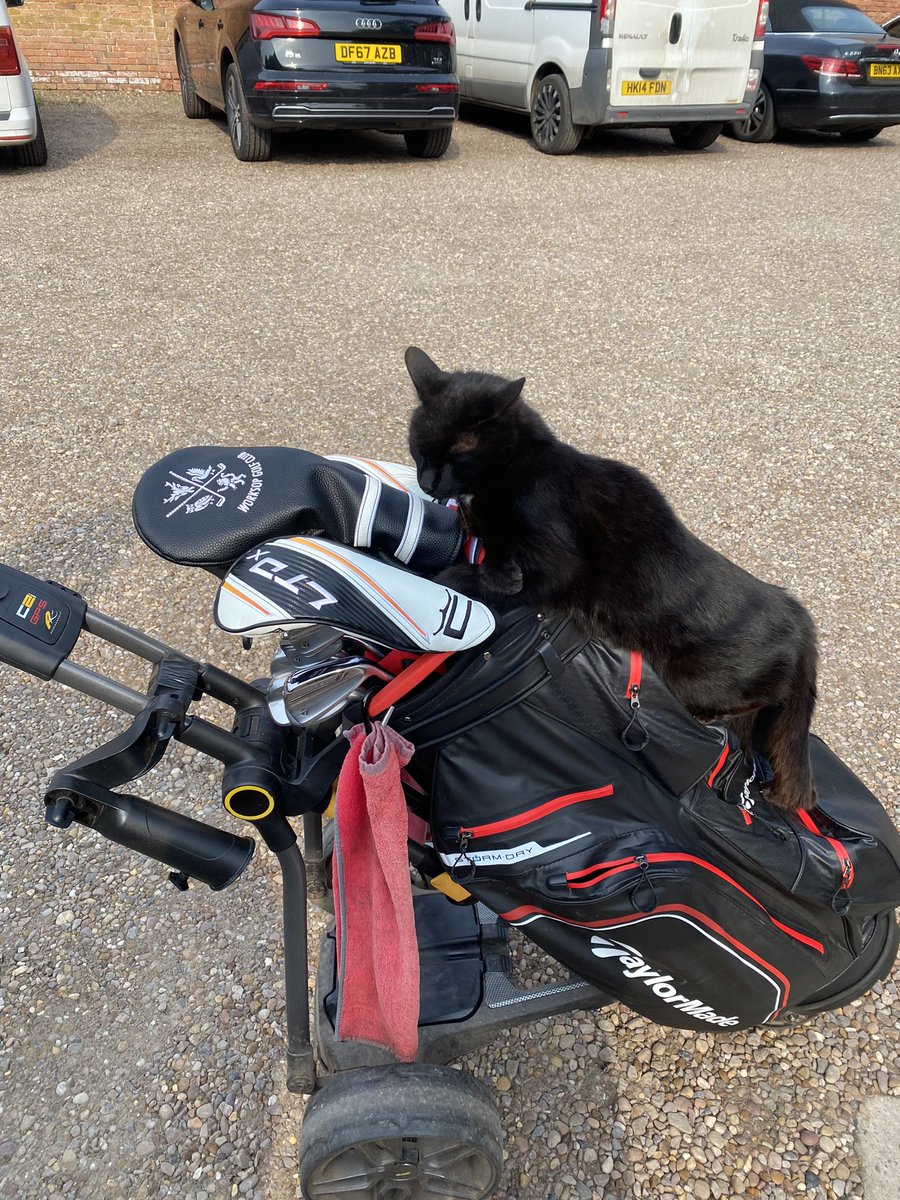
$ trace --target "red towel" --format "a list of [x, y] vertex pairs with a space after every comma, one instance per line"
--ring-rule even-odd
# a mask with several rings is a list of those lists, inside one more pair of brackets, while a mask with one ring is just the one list
[[346, 733], [352, 745], [340, 772], [336, 797], [333, 872], [339, 984], [337, 1034], [340, 1040], [360, 1039], [388, 1048], [402, 1062], [414, 1061], [418, 1046], [419, 964], [407, 851], [408, 814], [400, 778], [401, 771], [412, 756], [414, 747], [394, 730], [377, 722], [368, 734], [360, 723]]

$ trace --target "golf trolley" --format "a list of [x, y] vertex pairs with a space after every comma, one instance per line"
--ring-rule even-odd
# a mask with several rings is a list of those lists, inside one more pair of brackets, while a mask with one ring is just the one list
[[[76, 689], [132, 716], [128, 729], [54, 774], [46, 791], [46, 820], [58, 829], [80, 824], [169, 867], [172, 884], [184, 891], [192, 878], [217, 891], [237, 881], [260, 839], [277, 858], [282, 875], [287, 1087], [311, 1095], [300, 1136], [300, 1181], [306, 1200], [335, 1200], [349, 1191], [370, 1200], [483, 1199], [498, 1186], [502, 1159], [500, 1120], [483, 1086], [445, 1064], [519, 1023], [618, 1000], [662, 1025], [729, 1030], [774, 1024], [841, 1007], [885, 977], [897, 955], [900, 839], [878, 801], [823, 742], [813, 737], [810, 754], [819, 796], [815, 813], [784, 813], [766, 802], [763, 760], [747, 751], [725, 726], [694, 721], [639, 655], [592, 640], [567, 617], [518, 608], [499, 613], [432, 580], [446, 565], [479, 554], [452, 508], [428, 502], [409, 467], [281, 449], [202, 447], [173, 453], [147, 470], [134, 495], [134, 524], [147, 545], [168, 561], [207, 569], [220, 580], [213, 614], [220, 629], [243, 638], [278, 637], [268, 679], [247, 682], [93, 610], [75, 592], [0, 564], [0, 662]], [[406, 841], [420, 980], [416, 1062], [402, 1062], [374, 1044], [340, 1037], [346, 970], [331, 927], [321, 940], [312, 1005], [308, 987], [307, 904], [330, 907], [333, 825], [325, 816], [350, 743], [343, 732], [381, 720], [416, 748], [399, 807], [427, 831]], [[246, 833], [225, 831], [121, 790], [159, 764], [173, 738], [220, 763], [222, 804]], [[144, 694], [70, 661], [82, 633], [104, 640], [152, 664]], [[560, 982], [525, 991], [515, 982], [507, 930], [513, 924], [573, 973]], [[199, 716], [194, 706], [206, 695], [234, 711], [230, 731]], [[302, 852], [292, 821], [302, 818]]]
[[[255, 850], [255, 838], [218, 828], [122, 790], [159, 764], [173, 738], [220, 763], [223, 807], [275, 855], [282, 875], [287, 1088], [311, 1096], [300, 1136], [300, 1176], [304, 1196], [321, 1200], [347, 1191], [381, 1200], [413, 1200], [421, 1196], [487, 1197], [496, 1189], [502, 1164], [501, 1124], [486, 1089], [471, 1077], [443, 1065], [517, 1024], [605, 1001], [599, 991], [578, 978], [527, 992], [513, 982], [505, 924], [485, 905], [455, 901], [429, 884], [448, 875], [432, 846], [409, 843], [421, 976], [418, 1062], [400, 1065], [389, 1052], [365, 1043], [339, 1040], [334, 1028], [338, 974], [332, 926], [320, 943], [314, 996], [308, 992], [307, 904], [331, 907], [328, 822], [323, 816], [348, 745], [340, 730], [366, 716], [366, 705], [390, 683], [396, 692], [405, 667], [380, 667], [389, 647], [411, 653], [402, 661], [421, 671], [421, 646], [410, 643], [407, 629], [392, 628], [392, 605], [364, 607], [366, 592], [350, 590], [354, 572], [328, 558], [334, 553], [381, 586], [394, 575], [395, 594], [412, 585], [428, 600], [403, 604], [424, 625], [445, 602], [446, 589], [319, 538], [265, 544], [261, 555], [253, 532], [254, 553], [220, 585], [217, 620], [242, 636], [277, 631], [280, 638], [269, 678], [251, 683], [172, 649], [154, 638], [95, 610], [71, 590], [0, 564], [0, 661], [45, 680], [52, 679], [131, 715], [125, 731], [55, 773], [47, 788], [45, 818], [56, 829], [79, 824], [167, 866], [173, 886], [187, 892], [191, 879], [218, 891], [238, 881]], [[145, 694], [70, 660], [76, 642], [87, 633], [147, 661], [152, 667]], [[204, 696], [223, 703], [235, 713], [230, 731], [195, 714]], [[320, 619], [314, 606], [327, 594], [341, 614], [334, 626]], [[491, 633], [494, 621], [485, 609], [479, 626], [470, 612], [470, 642]], [[272, 559], [289, 562], [294, 591], [281, 587]], [[442, 509], [453, 535], [443, 548], [450, 558], [458, 551], [455, 516]], [[268, 557], [268, 576], [246, 572]], [[302, 851], [291, 822], [302, 818]], [[308, 585], [303, 594], [295, 579], [302, 574]]]

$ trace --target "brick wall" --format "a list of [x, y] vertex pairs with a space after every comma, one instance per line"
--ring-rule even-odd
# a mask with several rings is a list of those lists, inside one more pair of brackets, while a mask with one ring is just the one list
[[181, 0], [25, 0], [24, 7], [11, 9], [11, 20], [29, 65], [35, 86], [40, 89], [175, 90], [177, 86], [173, 47], [174, 16]]
[[[117, 89], [167, 91], [177, 88], [173, 49], [173, 22], [180, 0], [25, 0], [25, 6], [11, 10], [11, 18], [29, 63], [37, 87], [44, 89]], [[880, 23], [900, 13], [900, 0], [857, 0], [858, 5]]]

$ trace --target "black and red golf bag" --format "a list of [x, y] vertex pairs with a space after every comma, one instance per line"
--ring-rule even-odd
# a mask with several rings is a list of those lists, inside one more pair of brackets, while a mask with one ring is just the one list
[[[398, 651], [451, 650], [445, 670], [394, 703], [391, 721], [417, 748], [412, 772], [429, 794], [433, 844], [452, 876], [477, 898], [581, 976], [657, 1022], [689, 1028], [739, 1028], [777, 1020], [780, 1014], [835, 1009], [862, 994], [889, 971], [898, 951], [894, 909], [900, 902], [900, 838], [880, 803], [820, 739], [811, 741], [818, 805], [812, 813], [789, 814], [766, 803], [765, 763], [748, 754], [724, 728], [694, 721], [639, 655], [589, 640], [570, 619], [523, 609], [494, 613], [428, 581], [464, 550], [457, 517], [419, 492], [411, 468], [359, 459], [329, 459], [286, 448], [198, 448], [176, 452], [147, 471], [135, 494], [135, 524], [144, 539], [166, 559], [205, 567], [224, 578], [215, 613], [222, 627], [241, 634], [321, 623], [367, 636]], [[358, 561], [334, 546], [359, 547], [372, 557]], [[300, 532], [325, 534], [330, 544], [295, 536]]]
[[776, 1020], [780, 1014], [840, 1008], [886, 975], [897, 956], [897, 926], [892, 909], [900, 903], [900, 838], [879, 802], [827, 746], [814, 737], [811, 752], [819, 799], [813, 813], [790, 814], [767, 803], [759, 779], [766, 766], [750, 758], [724, 728], [695, 722], [640, 656], [586, 640], [570, 621], [523, 610], [504, 617], [488, 651], [461, 656], [445, 677], [397, 708], [396, 724], [430, 761], [433, 842], [455, 880], [579, 975], [658, 1023], [689, 1028], [740, 1028]]

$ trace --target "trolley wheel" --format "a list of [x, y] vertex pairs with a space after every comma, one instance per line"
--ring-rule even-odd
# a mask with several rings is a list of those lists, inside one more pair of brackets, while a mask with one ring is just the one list
[[453, 1197], [457, 1200], [486, 1200], [498, 1185], [502, 1169], [501, 1123], [486, 1089], [472, 1077], [451, 1068], [426, 1064], [400, 1064], [341, 1073], [325, 1083], [310, 1101], [301, 1129], [299, 1149], [301, 1190], [305, 1200], [345, 1200], [350, 1192], [356, 1200], [434, 1200], [438, 1197]]

